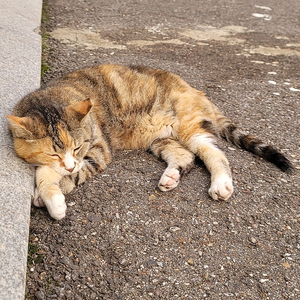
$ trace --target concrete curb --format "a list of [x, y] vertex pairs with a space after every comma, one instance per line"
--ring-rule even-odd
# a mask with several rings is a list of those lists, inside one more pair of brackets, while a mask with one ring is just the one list
[[25, 295], [28, 240], [31, 198], [33, 191], [33, 170], [25, 163], [16, 157], [12, 145], [12, 140], [7, 128], [7, 122], [5, 114], [10, 114], [15, 104], [26, 94], [40, 86], [41, 51], [41, 38], [39, 34], [42, 6], [42, 0], [18, 0], [12, 1], [0, 0], [0, 76], [1, 81], [0, 88], [0, 174], [0, 300], [11, 300], [24, 299]]

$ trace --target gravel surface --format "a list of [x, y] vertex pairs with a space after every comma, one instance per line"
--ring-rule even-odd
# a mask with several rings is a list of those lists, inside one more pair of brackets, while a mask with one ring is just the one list
[[118, 151], [108, 169], [66, 196], [68, 207], [67, 217], [61, 221], [52, 220], [44, 209], [32, 208], [26, 299], [188, 299], [300, 299], [300, 210], [299, 206], [300, 132], [300, 25], [298, 0], [277, 1], [265, 0], [260, 7], [256, 1], [209, 1], [187, 0], [183, 1], [133, 0], [120, 1], [94, 0], [54, 0], [45, 2], [48, 8], [48, 18], [45, 25], [49, 33], [47, 58], [50, 68], [42, 80], [47, 82], [77, 68], [103, 63], [140, 64], [168, 70], [180, 75], [192, 85], [204, 91], [221, 110], [246, 130], [281, 149], [295, 165], [295, 172], [289, 175], [257, 157], [220, 140], [220, 145], [231, 163], [234, 180], [235, 192], [229, 202], [215, 202], [208, 197], [209, 175], [200, 161], [176, 189], [166, 193], [160, 192], [156, 187], [165, 165], [149, 153], [141, 151]]

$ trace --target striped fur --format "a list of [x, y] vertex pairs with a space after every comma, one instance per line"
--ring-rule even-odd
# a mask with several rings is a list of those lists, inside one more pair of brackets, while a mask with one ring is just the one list
[[183, 174], [189, 171], [193, 164], [195, 154], [202, 159], [211, 174], [211, 185], [209, 193], [213, 199], [228, 199], [233, 191], [231, 174], [228, 161], [224, 154], [217, 146], [216, 137], [221, 136], [234, 144], [258, 155], [278, 166], [281, 170], [286, 171], [292, 168], [290, 162], [274, 148], [253, 137], [242, 132], [209, 101], [203, 93], [191, 87], [177, 75], [165, 71], [142, 67], [124, 67], [116, 65], [102, 65], [75, 71], [47, 85], [23, 98], [15, 107], [12, 116], [8, 116], [10, 129], [13, 133], [15, 149], [18, 155], [27, 161], [37, 166], [37, 189], [40, 196], [34, 202], [36, 206], [46, 205], [52, 217], [60, 219], [65, 216], [66, 207], [63, 195], [107, 167], [111, 160], [112, 152], [117, 149], [149, 149], [155, 155], [166, 161], [168, 165], [159, 182], [159, 188], [164, 191], [176, 188]]
[[226, 118], [221, 118], [222, 121], [218, 120], [218, 124], [220, 129], [219, 131], [221, 136], [235, 145], [257, 155], [274, 164], [280, 169], [285, 172], [292, 170], [292, 166], [290, 162], [285, 156], [272, 146], [268, 145], [259, 139], [249, 134], [245, 133], [229, 120]]

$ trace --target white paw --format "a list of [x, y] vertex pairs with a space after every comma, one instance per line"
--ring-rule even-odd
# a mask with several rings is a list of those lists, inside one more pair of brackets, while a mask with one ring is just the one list
[[158, 186], [161, 191], [167, 191], [175, 188], [179, 183], [180, 174], [179, 170], [178, 170], [174, 168], [167, 168], [161, 177], [160, 181]]
[[225, 174], [218, 177], [211, 183], [211, 186], [209, 190], [209, 195], [215, 200], [226, 200], [230, 197], [233, 192], [233, 190], [232, 179], [227, 175]]
[[52, 217], [57, 220], [60, 220], [65, 217], [67, 207], [65, 202], [65, 198], [63, 194], [55, 194], [57, 195], [52, 196], [51, 200], [48, 200], [44, 201], [49, 213], [51, 216]]

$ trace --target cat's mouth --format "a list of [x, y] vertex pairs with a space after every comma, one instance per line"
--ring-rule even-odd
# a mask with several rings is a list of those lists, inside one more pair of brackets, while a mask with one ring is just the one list
[[78, 161], [74, 161], [74, 164], [72, 166], [68, 166], [56, 168], [54, 168], [56, 172], [63, 176], [66, 176], [71, 175], [76, 173], [82, 168], [82, 164], [77, 162]]

